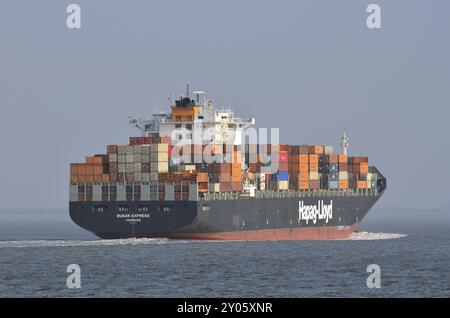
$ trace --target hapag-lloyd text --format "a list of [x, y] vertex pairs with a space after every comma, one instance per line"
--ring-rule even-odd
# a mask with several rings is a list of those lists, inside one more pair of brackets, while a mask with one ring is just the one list
[[323, 200], [319, 200], [317, 205], [304, 205], [304, 201], [299, 201], [298, 215], [298, 223], [301, 223], [302, 220], [306, 221], [306, 224], [308, 224], [310, 220], [316, 225], [317, 219], [321, 220], [325, 220], [325, 223], [328, 223], [329, 219], [332, 219], [333, 206], [333, 202], [331, 199], [330, 204], [324, 204]]

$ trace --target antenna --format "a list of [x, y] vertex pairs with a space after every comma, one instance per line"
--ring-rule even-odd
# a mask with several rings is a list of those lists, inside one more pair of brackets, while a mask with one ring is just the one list
[[344, 131], [344, 133], [342, 137], [341, 138], [341, 146], [343, 149], [343, 154], [346, 155], [348, 154], [349, 138], [346, 133], [346, 131]]
[[189, 84], [186, 84], [186, 97], [189, 97], [190, 95], [190, 93]]

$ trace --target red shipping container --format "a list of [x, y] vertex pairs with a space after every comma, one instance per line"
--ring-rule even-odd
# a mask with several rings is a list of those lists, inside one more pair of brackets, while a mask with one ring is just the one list
[[279, 154], [279, 162], [282, 163], [287, 163], [288, 161], [288, 152], [286, 151], [280, 151]]
[[319, 189], [320, 183], [319, 185], [319, 180], [310, 180], [309, 183], [309, 188], [312, 189]]
[[230, 192], [231, 190], [231, 182], [221, 182], [220, 185], [220, 191], [223, 192]]
[[107, 154], [116, 154], [118, 151], [118, 146], [116, 145], [108, 145], [107, 148]]
[[109, 179], [111, 183], [116, 183], [118, 179], [117, 177], [117, 173], [110, 173], [109, 175]]
[[242, 183], [240, 182], [232, 182], [231, 185], [231, 191], [236, 192], [238, 192], [242, 191]]

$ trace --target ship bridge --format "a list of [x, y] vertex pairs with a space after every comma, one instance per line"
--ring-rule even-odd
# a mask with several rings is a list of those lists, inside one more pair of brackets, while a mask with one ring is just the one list
[[240, 145], [246, 129], [254, 125], [256, 120], [252, 117], [247, 119], [243, 119], [236, 117], [232, 109], [228, 108], [224, 108], [216, 109], [212, 101], [206, 99], [206, 93], [202, 91], [193, 91], [194, 98], [190, 97], [189, 91], [187, 91], [186, 96], [182, 96], [177, 100], [169, 99], [172, 103], [170, 109], [170, 113], [154, 113], [151, 119], [142, 119], [130, 118], [130, 123], [141, 130], [142, 136], [152, 136], [171, 137], [172, 144], [229, 144]]

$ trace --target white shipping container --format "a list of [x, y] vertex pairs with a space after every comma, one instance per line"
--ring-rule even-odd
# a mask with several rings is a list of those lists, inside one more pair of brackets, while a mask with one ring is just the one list
[[109, 154], [109, 161], [112, 162], [118, 162], [118, 158], [117, 154]]
[[134, 156], [131, 154], [127, 154], [126, 157], [126, 163], [133, 163], [134, 161]]
[[150, 161], [153, 162], [164, 162], [168, 161], [168, 153], [151, 153], [150, 156]]
[[208, 187], [210, 192], [220, 192], [220, 183], [209, 183], [209, 186]]
[[289, 187], [288, 181], [279, 181], [277, 182], [278, 184], [278, 190], [288, 190], [288, 185]]
[[134, 181], [137, 182], [141, 182], [142, 180], [142, 173], [140, 172], [134, 172]]
[[339, 180], [347, 180], [348, 178], [348, 172], [346, 171], [340, 171], [339, 174]]
[[150, 171], [153, 172], [160, 172], [158, 173], [164, 172], [168, 172], [168, 162], [160, 162], [156, 163], [151, 163], [150, 166]]
[[142, 182], [150, 182], [150, 173], [144, 172], [142, 174]]
[[132, 155], [133, 153], [133, 146], [126, 146], [126, 154], [128, 155]]
[[124, 145], [118, 145], [118, 154], [121, 155], [125, 155], [126, 153], [126, 146]]
[[156, 182], [157, 180], [158, 182], [158, 172], [150, 172], [150, 181]]
[[324, 146], [324, 153], [327, 154], [333, 154], [333, 146]]
[[309, 180], [317, 180], [319, 179], [319, 175], [317, 171], [310, 171], [309, 174]]
[[144, 154], [145, 156], [145, 154], [148, 155], [150, 154], [150, 145], [145, 144], [147, 145], [142, 145], [141, 151], [143, 155]]
[[162, 152], [164, 153], [158, 153], [158, 162], [167, 162], [168, 160], [168, 153], [166, 152]]
[[125, 172], [129, 173], [133, 172], [133, 163], [127, 163], [126, 166], [126, 170]]
[[133, 154], [141, 154], [142, 152], [142, 146], [140, 145], [133, 145]]
[[121, 173], [125, 173], [126, 171], [126, 164], [124, 163], [119, 163], [118, 166], [118, 172]]
[[142, 171], [142, 167], [141, 163], [139, 163], [135, 162], [133, 165], [133, 171], [136, 172], [140, 172]]
[[138, 153], [136, 155], [136, 152], [133, 156], [134, 162], [140, 162], [138, 163], [142, 162], [142, 154]]
[[150, 152], [168, 152], [168, 144], [151, 144], [150, 147]]
[[142, 154], [141, 161], [143, 163], [150, 163], [150, 154]]
[[123, 154], [119, 155], [118, 156], [118, 162], [121, 163], [126, 163], [126, 156], [125, 154], [121, 155]]

